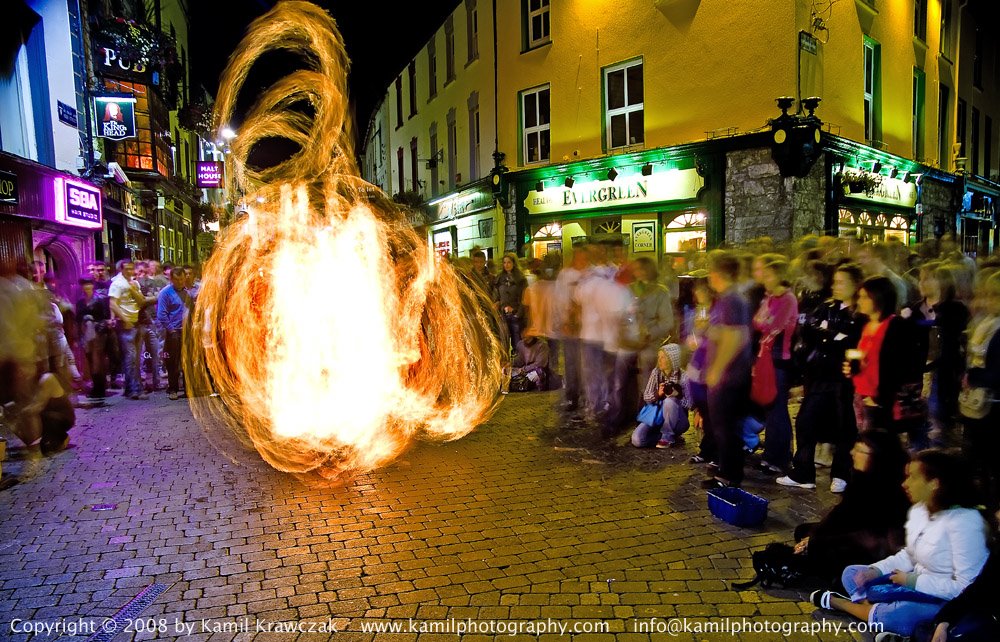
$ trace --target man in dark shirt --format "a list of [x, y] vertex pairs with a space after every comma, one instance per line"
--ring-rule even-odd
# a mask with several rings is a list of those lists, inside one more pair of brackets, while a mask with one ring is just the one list
[[707, 355], [706, 380], [708, 391], [708, 428], [714, 436], [719, 456], [719, 468], [717, 474], [705, 481], [704, 487], [739, 486], [743, 478], [744, 452], [742, 448], [741, 421], [745, 415], [749, 396], [752, 355], [750, 341], [750, 312], [746, 299], [735, 286], [739, 271], [739, 259], [731, 253], [719, 250], [710, 253], [708, 283], [717, 296], [711, 308]]
[[186, 272], [182, 269], [172, 269], [171, 274], [171, 284], [159, 292], [156, 315], [157, 322], [164, 332], [164, 355], [168, 376], [167, 394], [171, 400], [176, 400], [182, 394], [179, 390], [179, 376], [181, 365], [182, 343], [183, 332], [188, 305], [188, 295], [185, 289]]
[[81, 279], [80, 284], [83, 296], [76, 305], [76, 318], [78, 326], [78, 334], [80, 345], [85, 354], [92, 383], [88, 398], [105, 398], [106, 394], [106, 348], [110, 314], [109, 301], [107, 297], [101, 297], [96, 294], [94, 281], [87, 279]]

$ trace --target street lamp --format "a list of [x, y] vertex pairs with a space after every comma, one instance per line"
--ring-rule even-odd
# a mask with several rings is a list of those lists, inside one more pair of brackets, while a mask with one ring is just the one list
[[220, 133], [223, 139], [228, 142], [238, 137], [236, 133], [231, 127], [227, 126], [222, 129]]

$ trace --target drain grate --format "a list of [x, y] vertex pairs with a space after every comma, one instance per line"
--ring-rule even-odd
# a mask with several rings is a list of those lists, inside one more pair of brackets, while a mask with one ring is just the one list
[[160, 594], [167, 590], [168, 585], [155, 583], [148, 586], [120, 609], [110, 618], [104, 620], [100, 629], [85, 642], [110, 642], [120, 631], [124, 630], [126, 624], [151, 605]]

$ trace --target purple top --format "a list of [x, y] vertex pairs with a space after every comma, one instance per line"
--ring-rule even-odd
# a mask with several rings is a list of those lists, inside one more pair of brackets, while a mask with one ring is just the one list
[[797, 323], [798, 315], [798, 303], [791, 289], [786, 289], [785, 293], [779, 296], [766, 295], [753, 319], [753, 328], [765, 336], [771, 334], [782, 334], [782, 340], [780, 344], [776, 344], [774, 357], [779, 357], [778, 352], [780, 348], [780, 358], [786, 360], [791, 359], [791, 346]]

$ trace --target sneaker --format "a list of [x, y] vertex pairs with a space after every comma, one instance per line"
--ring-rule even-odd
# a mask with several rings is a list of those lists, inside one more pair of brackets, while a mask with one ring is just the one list
[[689, 463], [700, 464], [707, 463], [707, 459], [698, 454], [696, 454], [689, 459]]
[[766, 475], [780, 475], [784, 473], [783, 469], [776, 466], [772, 465], [767, 462], [762, 460], [758, 468], [760, 472]]
[[660, 439], [655, 446], [658, 449], [668, 449], [674, 447], [674, 442], [666, 440]]
[[706, 489], [735, 488], [740, 486], [720, 477], [713, 477], [703, 480], [700, 484], [702, 488]]
[[776, 483], [780, 485], [805, 489], [816, 489], [816, 483], [807, 483], [799, 482], [788, 476], [783, 476], [776, 479]]
[[843, 479], [839, 478], [832, 478], [830, 486], [830, 492], [838, 494], [844, 492], [847, 486], [847, 481]]
[[174, 400], [178, 400], [178, 395], [176, 392], [172, 392], [168, 394], [168, 396], [169, 400], [173, 401]]
[[908, 642], [911, 638], [895, 633], [885, 631], [875, 635], [874, 642]]
[[816, 607], [829, 610], [832, 608], [830, 603], [831, 597], [837, 597], [846, 600], [850, 598], [837, 592], [826, 590], [816, 590], [811, 593], [809, 600]]

